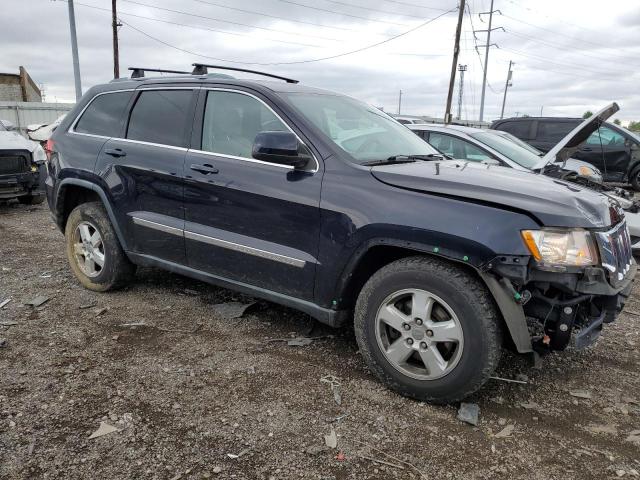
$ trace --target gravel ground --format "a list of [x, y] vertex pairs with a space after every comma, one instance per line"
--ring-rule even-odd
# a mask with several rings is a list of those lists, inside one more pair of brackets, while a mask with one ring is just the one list
[[[46, 205], [31, 207], [14, 204], [0, 205], [0, 300], [12, 298], [0, 313], [0, 330], [6, 343], [0, 350], [0, 478], [108, 479], [271, 478], [349, 479], [353, 478], [478, 479], [490, 478], [567, 479], [640, 478], [640, 300], [634, 295], [625, 314], [605, 331], [595, 347], [582, 352], [570, 351], [545, 357], [539, 370], [514, 355], [505, 355], [497, 376], [527, 380], [525, 385], [492, 380], [471, 400], [480, 406], [480, 419], [476, 428], [457, 420], [457, 406], [437, 407], [402, 398], [382, 387], [367, 371], [359, 355], [351, 328], [332, 331], [299, 312], [259, 300], [240, 318], [229, 320], [217, 314], [213, 305], [230, 301], [253, 301], [241, 295], [159, 270], [142, 269], [129, 289], [101, 295], [81, 288], [68, 269], [61, 233], [53, 227]], [[283, 340], [303, 336], [319, 337], [307, 346], [290, 346]], [[103, 422], [119, 430], [97, 438], [88, 438]], [[326, 449], [324, 437], [334, 431], [337, 436], [337, 449]], [[40, 294], [50, 299], [38, 308], [23, 305]], [[323, 379], [335, 382], [341, 401], [338, 406], [332, 386]]]

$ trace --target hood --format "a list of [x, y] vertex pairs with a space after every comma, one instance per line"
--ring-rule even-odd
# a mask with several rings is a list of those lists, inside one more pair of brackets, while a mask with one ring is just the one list
[[397, 187], [445, 196], [455, 197], [478, 203], [496, 204], [508, 209], [523, 211], [536, 218], [541, 225], [551, 227], [596, 228], [607, 227], [619, 221], [620, 210], [616, 203], [595, 191], [579, 185], [509, 168], [470, 162], [452, 160], [448, 161], [421, 162], [371, 167], [371, 174], [379, 181]]
[[618, 104], [614, 102], [602, 109], [597, 113], [586, 119], [563, 138], [544, 156], [539, 164], [534, 168], [541, 168], [548, 164], [556, 161], [561, 162], [568, 158], [579, 149], [580, 145], [594, 132], [599, 129], [602, 124], [619, 110]]
[[10, 131], [0, 131], [0, 150], [26, 150], [33, 153], [37, 145], [37, 144], [31, 141], [26, 139], [16, 132]]

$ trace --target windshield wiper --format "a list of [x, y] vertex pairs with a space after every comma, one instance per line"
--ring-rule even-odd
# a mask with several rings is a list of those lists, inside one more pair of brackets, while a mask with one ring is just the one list
[[424, 155], [397, 155], [391, 156], [386, 159], [382, 160], [375, 160], [363, 163], [361, 165], [368, 166], [388, 165], [397, 164], [408, 163], [412, 163], [418, 160], [423, 160], [427, 161], [437, 159], [444, 160], [446, 156], [438, 154], [428, 154]]

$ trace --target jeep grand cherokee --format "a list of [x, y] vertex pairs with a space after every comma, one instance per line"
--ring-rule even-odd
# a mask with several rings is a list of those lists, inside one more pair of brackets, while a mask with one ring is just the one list
[[614, 321], [629, 293], [636, 268], [623, 215], [616, 203], [581, 186], [506, 168], [445, 159], [412, 132], [377, 109], [346, 96], [285, 81], [244, 80], [207, 74], [206, 66], [197, 65], [193, 75], [119, 80], [90, 89], [51, 137], [46, 194], [57, 225], [65, 234], [69, 264], [82, 285], [96, 291], [107, 291], [129, 282], [137, 266], [154, 266], [294, 307], [331, 326], [353, 321], [362, 356], [380, 381], [404, 395], [437, 403], [458, 401], [480, 388], [496, 368], [504, 344], [523, 354], [564, 349], [572, 340], [579, 349], [593, 342], [606, 322]]

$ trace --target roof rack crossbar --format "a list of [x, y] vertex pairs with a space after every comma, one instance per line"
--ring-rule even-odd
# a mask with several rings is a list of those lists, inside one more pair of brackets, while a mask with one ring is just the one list
[[234, 67], [215, 65], [205, 64], [199, 63], [195, 63], [191, 65], [195, 66], [192, 73], [194, 75], [204, 75], [208, 73], [207, 68], [212, 68], [216, 69], [236, 71], [256, 74], [272, 78], [283, 80], [288, 83], [299, 83], [299, 81], [294, 79], [263, 72], [247, 69]]
[[148, 68], [134, 67], [130, 67], [127, 69], [132, 71], [131, 77], [132, 79], [137, 78], [141, 78], [145, 77], [145, 72], [173, 73], [178, 74], [189, 74], [192, 72], [184, 71], [173, 70], [163, 69]]

